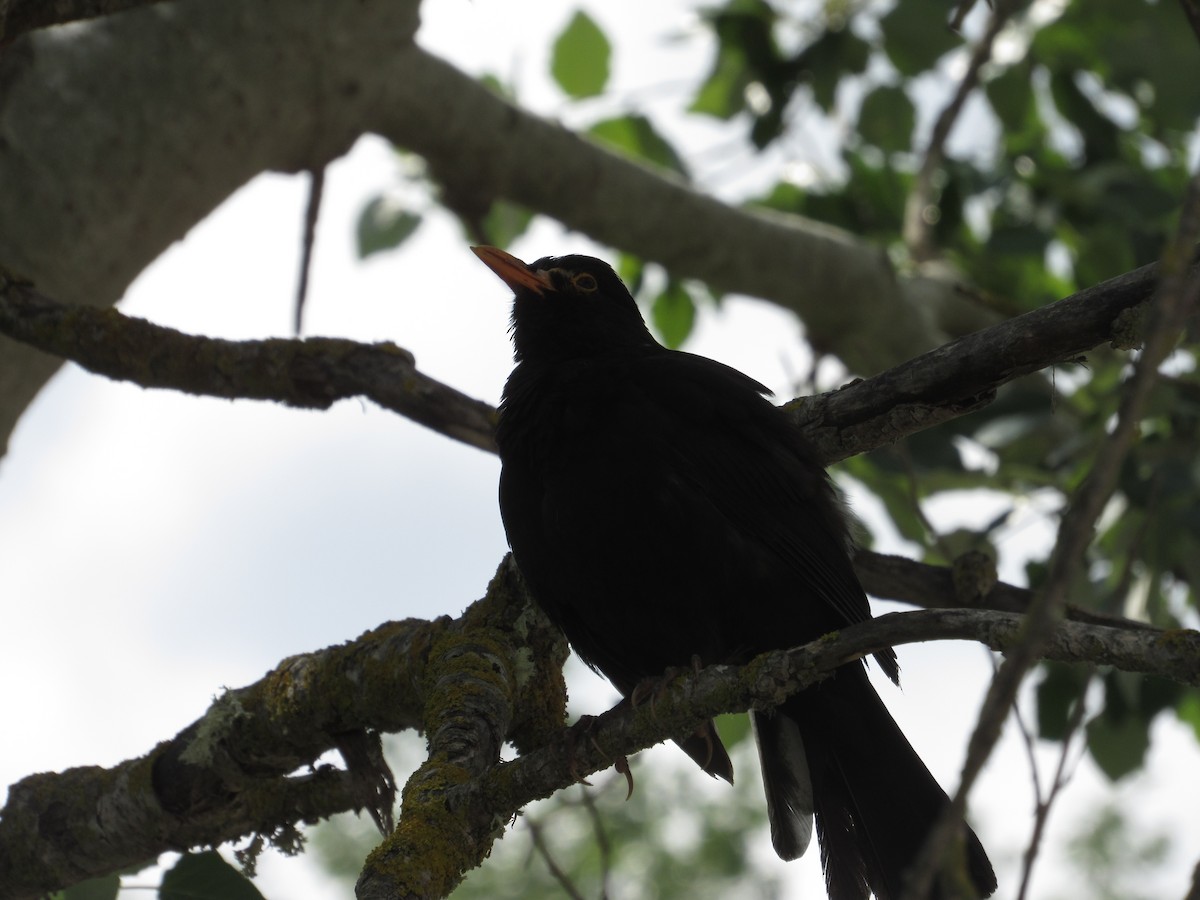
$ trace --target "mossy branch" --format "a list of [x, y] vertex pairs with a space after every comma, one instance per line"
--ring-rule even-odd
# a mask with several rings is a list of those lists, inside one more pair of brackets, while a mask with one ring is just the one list
[[[933, 640], [975, 640], [1003, 653], [1025, 640], [1024, 616], [990, 611], [957, 609], [894, 613], [855, 625], [793, 650], [768, 652], [742, 667], [712, 666], [692, 677], [678, 677], [650, 703], [634, 708], [625, 702], [585, 725], [587, 737], [569, 738], [567, 729], [536, 750], [487, 770], [481, 777], [446, 785], [441, 807], [456, 813], [455, 832], [506, 821], [529, 803], [572, 785], [574, 781], [610, 767], [616, 759], [670, 739], [691, 734], [701, 722], [721, 714], [774, 706], [797, 691], [828, 677], [837, 667], [892, 645]], [[1188, 684], [1200, 685], [1200, 632], [1183, 630], [1168, 632], [1118, 628], [1068, 622], [1053, 630], [1044, 657], [1064, 662], [1087, 662], [1158, 675]], [[360, 880], [360, 899], [395, 896], [442, 897], [441, 893], [363, 892]]]
[[[698, 723], [718, 714], [771, 705], [830, 674], [837, 666], [892, 645], [937, 639], [974, 639], [1003, 653], [1023, 639], [1023, 616], [982, 610], [937, 610], [893, 614], [847, 628], [796, 650], [767, 653], [743, 667], [714, 667], [675, 682], [649, 707], [618, 706], [589, 727], [586, 740], [574, 740], [562, 726], [566, 697], [561, 675], [566, 645], [531, 602], [510, 559], [506, 558], [484, 597], [459, 618], [389, 623], [348, 643], [286, 660], [259, 682], [222, 695], [203, 718], [144, 756], [109, 769], [88, 767], [30, 777], [13, 786], [0, 823], [0, 898], [29, 897], [144, 860], [168, 849], [215, 844], [257, 832], [287, 849], [296, 846], [296, 824], [364, 806], [386, 818], [390, 775], [373, 754], [358, 752], [379, 732], [422, 727], [429, 736], [430, 757], [407, 782], [401, 822], [369, 859], [359, 884], [360, 897], [443, 897], [484, 858], [506, 822], [521, 808], [648, 746], [692, 732]], [[1065, 622], [1052, 633], [1045, 658], [1108, 665], [1200, 685], [1200, 634]], [[288, 776], [336, 746], [351, 761], [347, 772], [324, 765], [299, 778]], [[507, 739], [523, 754], [513, 762], [499, 763], [500, 747]]]
[[[391, 817], [391, 777], [375, 745], [379, 732], [429, 727], [431, 710], [442, 709], [441, 720], [456, 719], [468, 730], [487, 721], [497, 742], [507, 738], [522, 747], [534, 746], [563, 725], [566, 696], [561, 674], [567, 646], [528, 598], [512, 565], [505, 561], [485, 596], [460, 617], [388, 623], [342, 645], [288, 658], [254, 685], [225, 692], [197, 722], [143, 756], [107, 769], [91, 766], [31, 776], [12, 786], [0, 819], [0, 899], [32, 897], [141, 862], [168, 850], [222, 843], [257, 833], [286, 851], [297, 845], [296, 826], [348, 810], [367, 809], [381, 822]], [[504, 713], [486, 716], [483, 704], [473, 702], [458, 710], [437, 698], [464, 699], [463, 684], [478, 680], [478, 654], [462, 649], [492, 646], [487, 662], [493, 682], [503, 685]], [[470, 776], [497, 759], [499, 743], [474, 753], [447, 755]], [[339, 748], [348, 765], [345, 771], [327, 765], [311, 768], [324, 752]], [[440, 729], [430, 737], [435, 748], [445, 744], [453, 730]], [[308, 774], [291, 776], [307, 766]]]

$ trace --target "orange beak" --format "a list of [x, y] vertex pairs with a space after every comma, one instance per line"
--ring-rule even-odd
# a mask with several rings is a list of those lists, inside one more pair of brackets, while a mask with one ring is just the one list
[[516, 293], [523, 288], [530, 290], [539, 295], [543, 295], [546, 291], [552, 289], [550, 278], [545, 272], [533, 271], [521, 260], [502, 250], [491, 246], [471, 246], [471, 251]]

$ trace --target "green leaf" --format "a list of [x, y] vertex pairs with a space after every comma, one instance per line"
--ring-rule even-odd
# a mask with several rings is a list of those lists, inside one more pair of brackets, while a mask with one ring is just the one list
[[902, 0], [879, 22], [884, 38], [884, 49], [896, 68], [905, 76], [915, 76], [931, 68], [940, 57], [961, 44], [961, 39], [949, 30], [946, 25], [947, 5], [937, 0]]
[[633, 295], [637, 296], [640, 292], [645, 272], [645, 263], [641, 258], [626, 252], [620, 252], [617, 259], [616, 270], [622, 281]]
[[589, 133], [601, 141], [614, 147], [633, 157], [643, 159], [676, 172], [686, 177], [688, 173], [682, 159], [668, 141], [662, 137], [646, 117], [639, 114], [631, 114], [598, 122], [589, 128]]
[[1148, 722], [1135, 715], [1109, 716], [1106, 712], [1091, 720], [1087, 725], [1088, 749], [1098, 766], [1111, 780], [1115, 781], [1141, 767], [1149, 746]]
[[859, 481], [870, 491], [882, 501], [890, 518], [902, 537], [923, 546], [927, 544], [929, 535], [924, 523], [916, 508], [907, 476], [889, 463], [887, 450], [879, 450], [846, 459], [839, 466], [840, 470]]
[[1038, 735], [1044, 739], [1061, 741], [1065, 736], [1072, 706], [1080, 699], [1085, 680], [1080, 667], [1047, 661], [1043, 666], [1043, 676], [1036, 688]]
[[115, 900], [120, 890], [120, 878], [118, 874], [113, 873], [79, 883], [53, 895], [51, 900]]
[[701, 86], [689, 107], [689, 111], [709, 115], [722, 120], [728, 120], [741, 111], [745, 104], [744, 91], [750, 80], [743, 62], [736, 54], [720, 50], [713, 70]]
[[720, 716], [715, 720], [719, 734], [727, 749], [731, 749], [748, 738], [751, 733], [750, 720], [749, 715], [742, 713], [737, 714], [729, 714]]
[[838, 86], [849, 76], [864, 73], [871, 55], [870, 46], [847, 28], [826, 31], [794, 60], [790, 68], [798, 68], [812, 86], [814, 100], [827, 114], [832, 112]]
[[986, 83], [984, 90], [989, 102], [1000, 121], [1005, 131], [1016, 131], [1026, 126], [1030, 116], [1036, 112], [1031, 75], [1027, 67], [1013, 66]]
[[883, 86], [874, 90], [864, 99], [859, 116], [859, 134], [868, 142], [888, 152], [902, 152], [911, 149], [913, 128], [915, 124], [915, 108], [903, 88], [892, 86]]
[[214, 851], [186, 854], [164, 875], [159, 894], [160, 900], [264, 900], [263, 894], [235, 868]]
[[1176, 714], [1181, 721], [1191, 726], [1195, 734], [1197, 741], [1200, 741], [1200, 690], [1192, 688], [1186, 691], [1176, 707]]
[[377, 252], [396, 248], [415, 232], [421, 221], [421, 216], [404, 209], [388, 198], [377, 196], [367, 203], [360, 214], [356, 230], [358, 255], [361, 260]]
[[533, 213], [526, 208], [506, 201], [497, 200], [493, 202], [482, 224], [488, 242], [497, 247], [506, 247], [526, 231], [533, 217]]
[[577, 11], [553, 45], [551, 63], [551, 74], [564, 92], [575, 99], [579, 99], [600, 94], [608, 81], [611, 51], [611, 46], [606, 36], [592, 18], [582, 11]]
[[695, 302], [679, 280], [671, 279], [666, 288], [653, 302], [651, 309], [651, 321], [667, 346], [673, 349], [679, 347], [691, 332], [695, 317]]
[[480, 83], [505, 100], [515, 103], [517, 98], [511, 85], [501, 80], [500, 77], [490, 73], [483, 73], [479, 78]]

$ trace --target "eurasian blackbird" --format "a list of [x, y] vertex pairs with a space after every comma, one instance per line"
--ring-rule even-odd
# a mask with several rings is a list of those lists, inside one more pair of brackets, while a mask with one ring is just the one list
[[[651, 336], [630, 293], [607, 263], [583, 255], [542, 258], [530, 265], [492, 246], [472, 249], [514, 292], [512, 327], [516, 365], [504, 389], [496, 438], [502, 463], [499, 492], [503, 522], [515, 557], [533, 595], [586, 663], [603, 673], [624, 696], [672, 667], [745, 662], [760, 652], [797, 646], [870, 616], [868, 601], [852, 569], [847, 521], [825, 471], [795, 423], [766, 399], [767, 389], [742, 373], [710, 359], [664, 348]], [[798, 858], [810, 843], [814, 819], [831, 900], [899, 898], [904, 874], [948, 800], [874, 692], [862, 664], [851, 664], [769, 712], [753, 712], [774, 848], [782, 859]], [[680, 745], [706, 772], [732, 781], [732, 765], [711, 723]], [[974, 832], [965, 829], [968, 874], [980, 896], [991, 895], [997, 884], [990, 863]], [[890, 650], [874, 655], [883, 672], [898, 682], [896, 655]]]

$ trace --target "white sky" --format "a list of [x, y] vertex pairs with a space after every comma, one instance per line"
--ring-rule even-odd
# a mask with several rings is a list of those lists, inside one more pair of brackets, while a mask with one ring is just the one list
[[[295, 411], [261, 403], [200, 399], [108, 382], [67, 365], [22, 420], [0, 467], [0, 591], [5, 599], [0, 644], [0, 789], [32, 772], [89, 764], [109, 765], [142, 753], [196, 719], [222, 687], [249, 684], [286, 656], [346, 640], [388, 619], [458, 613], [481, 593], [506, 547], [494, 497], [499, 462], [362, 402], [345, 402], [325, 413]], [[469, 252], [457, 224], [435, 211], [403, 252], [359, 263], [353, 255], [353, 223], [366, 198], [394, 181], [395, 161], [381, 141], [365, 140], [329, 171], [305, 333], [393, 341], [413, 351], [423, 371], [494, 404], [510, 366], [506, 290]], [[291, 177], [261, 176], [142, 274], [121, 310], [190, 332], [233, 338], [289, 335], [305, 180]], [[524, 101], [542, 112], [563, 112], [563, 101], [544, 80], [546, 48], [573, 8], [449, 0], [426, 4], [422, 43], [471, 71], [492, 71], [517, 81]], [[953, 789], [965, 742], [990, 671], [985, 653], [972, 645], [902, 647], [905, 691], [880, 690], [910, 738], [943, 784]], [[1169, 831], [1179, 848], [1148, 896], [1182, 897], [1200, 849], [1200, 754], [1193, 736], [1171, 719], [1158, 722], [1148, 771], [1120, 784], [1115, 798], [1147, 832]], [[671, 107], [707, 65], [704, 40], [662, 41], [682, 20], [681, 5], [614, 2], [592, 11], [615, 39], [614, 92]], [[703, 311], [690, 350], [721, 359], [778, 388], [805, 358], [795, 318], [761, 304], [736, 300]], [[1002, 877], [1001, 898], [1015, 895], [1019, 855], [1032, 820], [1025, 750], [1011, 727], [973, 798], [974, 819]], [[1087, 759], [1053, 819], [1032, 898], [1077, 897], [1059, 848], [1107, 793], [1106, 782]], [[268, 852], [261, 863], [260, 887], [269, 897], [340, 898], [304, 856], [288, 861]], [[527, 258], [598, 247], [542, 223], [513, 250]], [[791, 897], [822, 897], [816, 853], [785, 867]], [[573, 684], [573, 701], [598, 711], [612, 696], [595, 680]], [[949, 506], [947, 523], [988, 519], [985, 500]], [[679, 123], [679, 132], [717, 147], [712, 126]], [[1033, 525], [1020, 540], [1045, 542], [1049, 532]], [[634, 763], [642, 767], [673, 750], [656, 748]], [[854, 496], [857, 511], [872, 517], [869, 501]], [[697, 774], [697, 790], [721, 790]]]

